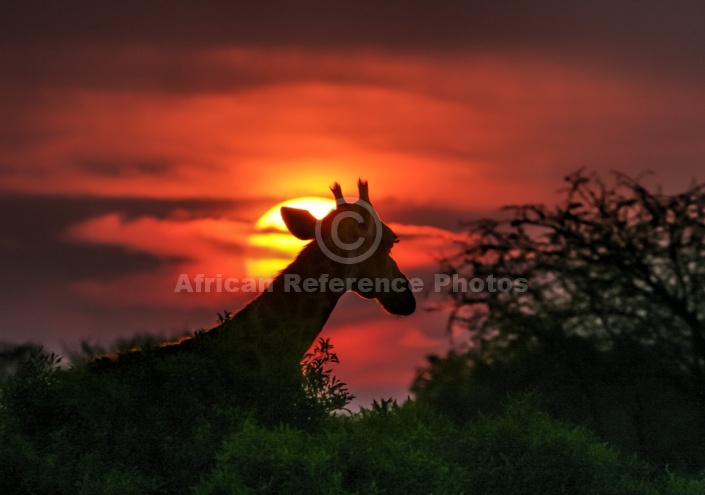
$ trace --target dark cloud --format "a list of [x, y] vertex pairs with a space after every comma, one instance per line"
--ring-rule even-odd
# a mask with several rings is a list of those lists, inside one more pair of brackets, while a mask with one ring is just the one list
[[244, 246], [239, 242], [233, 242], [211, 239], [207, 241], [209, 245], [224, 253], [234, 255], [242, 255], [245, 251]]
[[165, 158], [163, 159], [122, 161], [111, 160], [78, 160], [76, 165], [79, 170], [88, 174], [108, 178], [139, 178], [143, 176], [173, 176], [179, 166], [171, 160]]
[[4, 69], [0, 81], [5, 87], [20, 95], [38, 85], [46, 85], [56, 88], [82, 88], [98, 90], [167, 91], [186, 93], [201, 91], [234, 91], [258, 86], [267, 83], [276, 83], [278, 79], [283, 79], [284, 75], [276, 76], [268, 71], [244, 70], [236, 64], [215, 59], [204, 50], [192, 47], [174, 48], [123, 45], [109, 46], [77, 46], [61, 44], [53, 46], [44, 46], [31, 43], [26, 45], [0, 47], [0, 66]]
[[[3, 302], [4, 320], [0, 326], [0, 337], [16, 341], [40, 338], [56, 346], [56, 336], [66, 339], [77, 338], [82, 335], [118, 334], [120, 330], [131, 331], [150, 328], [155, 331], [174, 331], [173, 321], [190, 321], [198, 311], [169, 308], [169, 324], [159, 324], [159, 318], [166, 310], [153, 302], [145, 315], [139, 315], [139, 308], [131, 308], [129, 315], [77, 299], [65, 287], [75, 281], [93, 280], [104, 283], [126, 275], [156, 271], [161, 268], [175, 267], [188, 260], [177, 256], [162, 256], [131, 250], [121, 246], [73, 242], [64, 236], [69, 227], [97, 216], [116, 213], [128, 220], [143, 217], [186, 221], [190, 219], [235, 216], [244, 202], [231, 200], [197, 199], [167, 200], [144, 198], [115, 198], [44, 196], [6, 194], [0, 197], [0, 272], [2, 279], [0, 298]], [[101, 329], [81, 326], [91, 320], [106, 322]], [[219, 248], [231, 252], [237, 249], [224, 243]], [[81, 327], [71, 331], [73, 324]], [[142, 320], [144, 327], [135, 325]]]
[[4, 278], [4, 283], [0, 289], [0, 296], [5, 302], [10, 301], [19, 293], [30, 294], [39, 286], [54, 285], [60, 290], [60, 286], [73, 281], [90, 279], [108, 281], [128, 274], [153, 270], [165, 264], [177, 264], [186, 260], [176, 257], [160, 257], [146, 253], [130, 251], [118, 246], [92, 245], [83, 245], [49, 241], [43, 244], [20, 249], [0, 249], [2, 259], [0, 265]]
[[[13, 128], [27, 121], [26, 108], [41, 105], [47, 95], [35, 93], [37, 88], [48, 87], [55, 89], [85, 89], [103, 91], [159, 92], [176, 94], [240, 92], [275, 84], [326, 81], [338, 84], [374, 84], [379, 86], [398, 84], [387, 76], [353, 71], [345, 60], [332, 56], [328, 50], [335, 47], [311, 47], [303, 57], [301, 50], [291, 46], [282, 47], [283, 53], [260, 46], [233, 46], [239, 51], [233, 52], [200, 46], [197, 42], [190, 46], [134, 45], [129, 43], [105, 45], [89, 44], [85, 45], [59, 44], [49, 46], [33, 43], [7, 46], [0, 43], [0, 86], [4, 91], [5, 106], [12, 111]], [[319, 61], [325, 55], [330, 56], [324, 64]]]
[[[97, 310], [94, 305], [75, 297], [66, 287], [73, 282], [85, 280], [111, 281], [117, 277], [154, 270], [165, 266], [179, 264], [185, 260], [175, 257], [159, 257], [148, 253], [131, 251], [119, 246], [76, 244], [63, 241], [41, 230], [41, 222], [28, 221], [28, 230], [18, 229], [3, 232], [15, 236], [11, 242], [0, 243], [0, 272], [2, 276], [0, 287], [0, 298], [3, 302], [3, 320], [0, 330], [1, 337], [19, 341], [39, 338], [45, 342], [51, 334], [68, 335], [72, 333], [66, 315], [73, 312], [87, 315]], [[25, 242], [31, 238], [43, 237], [39, 242]], [[116, 314], [103, 316], [114, 320]], [[76, 316], [79, 321], [84, 316]], [[105, 328], [112, 328], [107, 323]], [[83, 332], [91, 331], [84, 328]]]
[[582, 43], [585, 39], [628, 44], [659, 36], [664, 49], [701, 38], [700, 24], [705, 7], [700, 1], [683, 1], [676, 5], [650, 0], [634, 5], [620, 4], [605, 0], [590, 2], [552, 0], [539, 2], [470, 2], [458, 0], [443, 3], [390, 1], [381, 3], [370, 1], [335, 3], [318, 1], [230, 2], [219, 1], [201, 2], [196, 8], [191, 2], [179, 1], [127, 2], [117, 4], [85, 1], [53, 3], [39, 2], [14, 2], [4, 7], [1, 41], [7, 42], [63, 41], [76, 43], [122, 41], [137, 43], [168, 43], [183, 46], [237, 44], [297, 44], [318, 46], [322, 42], [341, 45], [384, 45], [414, 48], [431, 46], [444, 47], [484, 43], [501, 44], [521, 42], [552, 43]]
[[71, 225], [96, 217], [112, 213], [119, 213], [127, 220], [148, 216], [160, 219], [173, 218], [184, 220], [188, 219], [231, 215], [247, 203], [235, 200], [219, 199], [198, 199], [118, 198], [87, 196], [88, 197], [40, 195], [25, 195], [8, 193], [0, 197], [0, 222], [4, 236], [15, 238], [24, 243], [39, 243], [59, 239], [64, 231]]
[[[165, 264], [177, 264], [187, 260], [177, 257], [160, 257], [149, 253], [132, 251], [120, 246], [78, 243], [65, 239], [65, 233], [70, 226], [97, 216], [113, 213], [119, 213], [127, 220], [145, 216], [183, 220], [226, 215], [237, 209], [237, 202], [224, 200], [165, 200], [141, 198], [84, 198], [49, 196], [18, 196], [0, 197], [0, 224], [2, 228], [2, 236], [0, 244], [0, 271], [3, 275], [3, 283], [0, 287], [0, 298], [6, 301], [15, 294], [27, 293], [46, 283], [58, 285], [72, 281], [84, 279], [107, 280], [130, 273], [151, 271]], [[232, 252], [236, 247], [223, 245], [222, 249]]]
[[480, 218], [496, 217], [499, 212], [495, 209], [460, 209], [442, 206], [416, 204], [396, 199], [388, 199], [375, 203], [376, 208], [381, 214], [383, 221], [422, 226], [429, 226], [456, 232], [465, 230], [462, 223], [472, 220], [476, 220]]
[[52, 81], [56, 86], [79, 84], [91, 87], [170, 88], [182, 91], [249, 87], [293, 75], [239, 70], [209, 61], [202, 50], [214, 48], [247, 47], [328, 50], [377, 49], [416, 54], [431, 52], [437, 55], [471, 51], [490, 53], [505, 51], [560, 57], [583, 65], [595, 63], [598, 58], [612, 60], [618, 68], [630, 68], [671, 78], [674, 72], [700, 78], [705, 77], [705, 67], [702, 62], [705, 39], [702, 20], [705, 16], [705, 2], [685, 1], [674, 4], [652, 0], [633, 5], [604, 0], [592, 2], [550, 0], [541, 2], [400, 2], [288, 2], [281, 0], [267, 3], [209, 1], [195, 6], [188, 1], [150, 2], [14, 2], [4, 6], [0, 26], [0, 64], [5, 82]]

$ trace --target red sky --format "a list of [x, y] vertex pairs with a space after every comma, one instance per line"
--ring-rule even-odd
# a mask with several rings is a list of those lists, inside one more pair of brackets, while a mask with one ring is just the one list
[[[651, 0], [634, 7], [554, 1], [532, 6], [478, 7], [454, 1], [444, 8], [421, 3], [356, 3], [338, 10], [321, 4], [273, 2], [268, 9], [208, 2], [192, 13], [183, 2], [127, 3], [111, 7], [85, 2], [62, 3], [62, 8], [26, 2], [7, 7], [0, 24], [0, 264], [2, 271], [0, 341], [39, 341], [56, 351], [85, 339], [106, 344], [118, 337], [146, 331], [168, 334], [212, 325], [217, 311], [239, 309], [247, 298], [231, 294], [175, 294], [173, 288], [181, 272], [243, 276], [248, 234], [258, 217], [280, 201], [301, 196], [328, 195], [328, 185], [337, 180], [350, 195], [358, 177], [369, 179], [372, 199], [383, 219], [403, 237], [393, 254], [407, 275], [429, 277], [441, 252], [450, 249], [460, 221], [490, 215], [504, 204], [554, 201], [563, 176], [583, 166], [601, 173], [655, 171], [653, 182], [675, 191], [694, 178], [702, 180], [705, 161], [705, 36], [701, 28], [705, 8], [701, 2], [683, 2], [676, 8]], [[421, 309], [409, 318], [390, 317], [374, 304], [348, 294], [325, 327], [343, 362], [337, 372], [364, 404], [375, 397], [404, 397], [414, 371], [427, 354], [445, 349], [445, 313], [424, 311], [435, 302], [420, 294]]]

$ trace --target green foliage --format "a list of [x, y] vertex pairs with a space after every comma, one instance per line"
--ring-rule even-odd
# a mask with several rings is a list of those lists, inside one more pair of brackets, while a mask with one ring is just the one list
[[660, 465], [697, 472], [704, 468], [705, 452], [700, 436], [694, 433], [703, 429], [701, 404], [672, 386], [636, 349], [614, 348], [608, 351], [599, 351], [583, 338], [558, 336], [551, 341], [534, 343], [521, 350], [488, 347], [469, 353], [451, 352], [443, 358], [432, 357], [427, 366], [419, 371], [412, 386], [417, 401], [440, 412], [459, 424], [473, 418], [479, 412], [496, 413], [507, 394], [530, 390], [538, 392], [542, 398], [544, 409], [553, 417], [585, 425], [622, 451], [633, 452]]
[[480, 417], [462, 426], [457, 426], [410, 401], [401, 406], [388, 402], [349, 416], [337, 417], [322, 429], [306, 432], [285, 426], [269, 429], [248, 421], [226, 439], [217, 458], [217, 465], [195, 490], [198, 495], [217, 494], [433, 494], [531, 495], [536, 494], [602, 494], [606, 495], [695, 494], [705, 489], [705, 480], [689, 480], [673, 475], [660, 474], [633, 458], [623, 458], [585, 430], [555, 422], [539, 411], [532, 398], [520, 397], [509, 403], [503, 413], [495, 417]]
[[268, 429], [248, 421], [242, 425], [241, 429], [226, 439], [223, 450], [218, 456], [218, 463], [212, 472], [195, 491], [196, 494], [225, 493], [285, 493], [289, 494], [304, 493], [340, 493], [340, 480], [330, 476], [331, 452], [307, 432], [286, 426]]
[[[550, 420], [531, 397], [517, 397], [495, 416], [480, 416], [458, 425], [425, 405], [409, 400], [401, 406], [390, 400], [375, 402], [371, 408], [350, 414], [330, 414], [332, 406], [339, 404], [344, 390], [325, 368], [334, 360], [330, 343], [324, 340], [303, 365], [319, 372], [313, 387], [294, 396], [287, 411], [279, 411], [279, 419], [260, 402], [242, 403], [242, 396], [230, 394], [234, 378], [224, 366], [213, 367], [206, 357], [191, 352], [155, 359], [146, 354], [117, 367], [95, 370], [83, 365], [68, 369], [59, 368], [56, 356], [38, 354], [28, 361], [0, 389], [0, 493], [25, 494], [266, 494], [481, 494], [485, 495], [538, 494], [703, 494], [705, 479], [687, 479], [672, 473], [658, 472], [635, 459], [621, 456], [583, 429]], [[314, 394], [322, 400], [318, 413], [313, 414]], [[269, 397], [279, 407], [281, 398]]]
[[[165, 492], [178, 493], [172, 487], [187, 486], [189, 473], [181, 468], [188, 461], [194, 468], [207, 469], [212, 458], [213, 443], [219, 440], [214, 428], [228, 425], [228, 415], [217, 408], [208, 408], [203, 400], [208, 393], [198, 394], [196, 390], [209, 385], [207, 376], [196, 377], [188, 363], [171, 360], [151, 361], [114, 370], [92, 371], [85, 366], [64, 370], [57, 368], [53, 358], [40, 356], [28, 363], [3, 386], [1, 399], [3, 420], [17, 449], [4, 467], [11, 472], [16, 485], [28, 493], [95, 493], [91, 487], [102, 486], [101, 491], [148, 493], [161, 486]], [[16, 493], [16, 487], [6, 493]]]
[[552, 421], [538, 409], [535, 400], [530, 396], [524, 396], [509, 404], [504, 413], [496, 418], [481, 416], [464, 428], [467, 434], [459, 446], [462, 455], [472, 452], [472, 462], [480, 476], [474, 475], [473, 484], [478, 493], [502, 493], [507, 495], [528, 493], [575, 494], [599, 493], [620, 495], [658, 493], [656, 487], [642, 481], [651, 475], [645, 466], [640, 465], [632, 459], [623, 459], [585, 430]]
[[303, 384], [306, 395], [317, 402], [328, 413], [343, 409], [356, 397], [348, 391], [345, 383], [341, 382], [332, 373], [332, 369], [325, 367], [332, 363], [339, 363], [337, 355], [332, 352], [333, 346], [328, 339], [320, 338], [318, 344], [314, 349], [313, 353], [307, 353], [302, 362], [302, 367], [304, 383]]
[[260, 373], [247, 368], [235, 360], [219, 360], [199, 347], [203, 339], [194, 339], [193, 351], [161, 355], [157, 348], [146, 347], [143, 351], [122, 355], [119, 365], [104, 361], [61, 369], [57, 356], [35, 353], [0, 388], [1, 465], [0, 470], [0, 493], [157, 493], [187, 493], [200, 475], [212, 467], [215, 454], [225, 435], [248, 417], [264, 425], [290, 424], [305, 429], [327, 418], [332, 409], [343, 407], [351, 400], [344, 385], [325, 368], [334, 357], [329, 342], [322, 342], [319, 351], [302, 365], [313, 374], [305, 379], [300, 369], [283, 366], [277, 372]]

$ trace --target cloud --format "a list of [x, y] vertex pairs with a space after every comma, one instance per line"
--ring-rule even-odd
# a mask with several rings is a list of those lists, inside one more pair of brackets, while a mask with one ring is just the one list
[[[3, 227], [0, 243], [0, 271], [3, 275], [0, 297], [3, 302], [2, 334], [6, 339], [42, 341], [56, 351], [59, 341], [102, 335], [109, 343], [117, 335], [147, 330], [171, 333], [212, 321], [217, 307], [232, 304], [233, 296], [227, 303], [224, 297], [176, 297], [173, 291], [178, 275], [184, 267], [194, 266], [200, 255], [217, 254], [220, 260], [226, 260], [234, 271], [242, 254], [228, 235], [228, 228], [246, 224], [239, 216], [248, 216], [253, 204], [241, 201], [197, 199], [163, 200], [151, 198], [121, 198], [15, 195], [0, 196], [0, 223]], [[198, 227], [205, 228], [209, 224], [214, 226], [212, 234], [198, 238]], [[138, 234], [146, 239], [143, 243], [131, 241], [130, 235], [138, 235], [137, 228], [143, 228]], [[97, 229], [82, 236], [77, 235], [90, 224]], [[183, 234], [177, 238], [167, 236], [180, 228]], [[175, 245], [173, 249], [164, 244], [167, 238]]]
[[[187, 94], [223, 92], [238, 93], [270, 85], [318, 82], [383, 85], [389, 71], [404, 75], [408, 85], [428, 79], [428, 74], [404, 71], [398, 61], [385, 72], [383, 63], [360, 72], [360, 57], [391, 60], [417, 59], [436, 60], [440, 68], [452, 65], [481, 65], [483, 58], [513, 60], [514, 66], [522, 66], [527, 59], [536, 58], [561, 66], [571, 66], [593, 72], [630, 74], [629, 78], [681, 81], [701, 86], [705, 75], [701, 62], [705, 37], [699, 22], [705, 13], [702, 2], [686, 1], [675, 7], [656, 0], [641, 2], [638, 8], [630, 8], [604, 0], [590, 2], [548, 0], [527, 6], [516, 2], [512, 5], [481, 4], [455, 1], [439, 6], [430, 3], [366, 2], [342, 5], [317, 1], [292, 4], [279, 0], [264, 8], [205, 1], [194, 12], [188, 2], [177, 1], [157, 7], [128, 2], [109, 6], [83, 0], [57, 6], [21, 2], [7, 8], [0, 22], [0, 83], [4, 91], [43, 87], [100, 91], [169, 92]], [[349, 61], [356, 71], [344, 70]], [[318, 64], [308, 64], [313, 54]]]
[[182, 265], [198, 272], [215, 273], [222, 271], [224, 267], [231, 265], [233, 253], [242, 254], [244, 250], [244, 242], [251, 229], [251, 224], [218, 218], [206, 218], [186, 220], [180, 219], [159, 219], [146, 217], [130, 220], [123, 219], [119, 214], [111, 213], [71, 226], [66, 233], [66, 239], [75, 242], [121, 246], [134, 252], [142, 252], [165, 258], [175, 257], [189, 262]]
[[[577, 4], [546, 3], [553, 17], [540, 17], [541, 9], [516, 7], [499, 22], [492, 17], [502, 9], [468, 6], [466, 22], [483, 24], [469, 36], [477, 41], [440, 52], [429, 35], [426, 50], [393, 50], [394, 43], [302, 46], [272, 43], [205, 42], [173, 46], [168, 18], [179, 6], [165, 14], [165, 31], [154, 33], [155, 40], [133, 41], [129, 30], [107, 43], [72, 42], [68, 43], [10, 43], [0, 50], [0, 103], [12, 117], [0, 122], [0, 141], [7, 144], [0, 153], [6, 188], [51, 193], [60, 179], [64, 193], [127, 195], [196, 196], [261, 195], [265, 183], [277, 194], [319, 193], [332, 180], [354, 180], [362, 173], [386, 185], [398, 181], [400, 190], [413, 191], [415, 204], [478, 210], [505, 203], [507, 197], [537, 202], [555, 190], [554, 178], [583, 165], [640, 172], [674, 158], [694, 170], [704, 147], [694, 130], [703, 126], [702, 79], [671, 71], [626, 70], [627, 65], [604, 62], [616, 50], [609, 40], [614, 28], [630, 39], [648, 38], [646, 26], [669, 33], [673, 43], [684, 43], [699, 33], [677, 30], [680, 13], [654, 15], [661, 7], [627, 12], [599, 5], [587, 10]], [[584, 43], [600, 53], [591, 55], [569, 43], [541, 50], [521, 38], [571, 39], [584, 30], [595, 36]], [[402, 21], [428, 23], [458, 16], [435, 8], [433, 17], [412, 9]], [[493, 24], [523, 25], [513, 36], [494, 38]], [[113, 18], [102, 8], [88, 6], [87, 10], [109, 24]], [[633, 58], [656, 56], [644, 44]], [[399, 177], [398, 166], [425, 172]], [[438, 180], [429, 180], [437, 169], [442, 170]], [[66, 29], [57, 22], [56, 37]], [[323, 18], [338, 15], [324, 9]], [[351, 24], [362, 20], [352, 14]], [[110, 15], [127, 15], [118, 9]]]
[[431, 2], [416, 2], [412, 4], [398, 0], [384, 3], [366, 1], [347, 4], [330, 4], [319, 0], [290, 3], [283, 0], [270, 2], [266, 5], [216, 2], [202, 2], [195, 11], [187, 1], [155, 2], [123, 2], [119, 5], [108, 5], [84, 0], [51, 5], [30, 1], [8, 5], [0, 28], [0, 41], [7, 43], [70, 43], [74, 45], [125, 42], [137, 44], [157, 44], [185, 47], [193, 46], [208, 47], [239, 44], [246, 45], [318, 47], [323, 42], [339, 47], [366, 45], [391, 47], [401, 50], [417, 50], [421, 47], [447, 50], [459, 47], [492, 45], [499, 46], [522, 44], [534, 47], [570, 47], [598, 44], [631, 48], [661, 46], [664, 53], [683, 52], [703, 39], [698, 20], [702, 18], [704, 7], [700, 1], [681, 2], [677, 8], [654, 0], [641, 2], [638, 9], [603, 0], [584, 4], [578, 1], [548, 0], [530, 4], [481, 4], [458, 1], [447, 2], [440, 6]]
[[152, 159], [154, 160], [120, 161], [86, 160], [79, 160], [77, 163], [77, 168], [87, 173], [108, 178], [129, 178], [138, 180], [144, 176], [165, 176], [178, 173], [178, 167], [168, 159]]
[[[13, 90], [0, 98], [16, 117], [0, 123], [0, 140], [9, 144], [0, 151], [4, 188], [54, 194], [60, 181], [63, 194], [218, 197], [290, 197], [324, 193], [334, 179], [352, 185], [360, 176], [370, 179], [375, 204], [386, 194], [415, 207], [421, 225], [446, 211], [443, 228], [454, 228], [469, 210], [492, 212], [502, 205], [519, 201], [542, 202], [556, 191], [561, 176], [584, 165], [605, 170], [613, 168], [635, 173], [670, 162], [696, 172], [705, 147], [695, 130], [705, 125], [700, 85], [686, 79], [655, 79], [617, 71], [597, 70], [580, 59], [565, 61], [541, 57], [541, 53], [449, 54], [441, 57], [362, 50], [350, 54], [321, 50], [308, 52], [271, 48], [237, 48], [205, 53], [205, 66], [193, 66], [194, 84], [188, 93], [171, 92], [169, 76], [146, 92], [106, 76], [110, 89], [94, 89], [91, 78], [77, 78], [75, 87], [63, 88], [51, 74], [42, 75], [33, 82], [43, 87], [36, 101], [26, 98], [15, 104]], [[236, 74], [214, 79], [235, 82], [237, 74], [255, 75], [256, 82], [246, 90], [222, 88], [216, 92], [207, 80], [215, 65]], [[129, 66], [127, 54], [118, 56], [114, 71], [140, 79], [149, 71]], [[189, 57], [165, 53], [166, 59], [177, 65]], [[103, 63], [111, 66], [110, 50]], [[418, 171], [400, 175], [398, 170]]]

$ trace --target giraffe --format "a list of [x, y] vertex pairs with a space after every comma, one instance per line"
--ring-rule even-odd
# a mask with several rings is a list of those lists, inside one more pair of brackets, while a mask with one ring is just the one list
[[[416, 305], [411, 285], [389, 254], [397, 238], [390, 228], [382, 223], [369, 202], [367, 182], [358, 181], [359, 199], [350, 203], [345, 200], [337, 183], [332, 188], [337, 207], [319, 222], [307, 211], [282, 207], [281, 214], [288, 229], [299, 239], [310, 240], [293, 262], [274, 279], [270, 287], [232, 318], [182, 341], [91, 361], [88, 366], [75, 366], [65, 370], [55, 370], [44, 378], [18, 381], [24, 388], [18, 389], [13, 429], [22, 433], [22, 460], [35, 453], [49, 452], [56, 461], [39, 467], [48, 473], [55, 472], [74, 486], [87, 486], [83, 466], [88, 466], [90, 476], [106, 475], [96, 480], [122, 480], [146, 491], [181, 493], [194, 484], [194, 477], [212, 471], [218, 452], [232, 433], [243, 431], [250, 422], [270, 428], [283, 424], [307, 428], [329, 418], [332, 404], [318, 401], [320, 389], [310, 389], [300, 360], [322, 329], [343, 293], [349, 289], [368, 299], [376, 299], [387, 312], [398, 315], [412, 314]], [[78, 456], [83, 448], [90, 457]], [[311, 290], [310, 281], [321, 282]], [[22, 467], [18, 473], [34, 473]], [[61, 446], [55, 451], [49, 441]], [[50, 484], [52, 476], [43, 477]]]
[[310, 241], [297, 256], [272, 282], [269, 288], [239, 312], [212, 329], [197, 333], [194, 337], [160, 347], [156, 353], [166, 355], [191, 350], [206, 349], [210, 355], [230, 359], [235, 354], [241, 359], [251, 360], [250, 366], [270, 367], [283, 362], [299, 362], [321, 331], [342, 295], [349, 290], [367, 299], [376, 299], [387, 312], [396, 315], [409, 315], [415, 311], [416, 302], [408, 280], [391, 257], [392, 246], [398, 242], [398, 237], [386, 224], [382, 223], [370, 202], [367, 181], [358, 180], [358, 201], [350, 203], [343, 197], [341, 186], [336, 182], [331, 188], [337, 206], [321, 220], [317, 220], [309, 211], [287, 207], [281, 207], [281, 215], [289, 231], [299, 239]]

